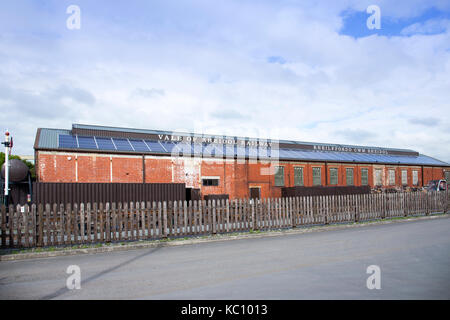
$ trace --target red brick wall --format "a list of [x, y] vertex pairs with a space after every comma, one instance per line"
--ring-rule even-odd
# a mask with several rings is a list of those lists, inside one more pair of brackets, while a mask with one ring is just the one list
[[145, 158], [145, 183], [170, 183], [175, 181], [172, 181], [172, 161], [169, 159], [151, 159]]
[[112, 182], [123, 183], [139, 183], [143, 182], [143, 167], [142, 158], [120, 157], [112, 157]]
[[426, 186], [430, 180], [435, 180], [444, 179], [445, 177], [443, 168], [428, 167], [424, 167], [424, 181]]
[[75, 155], [48, 154], [39, 153], [39, 161], [37, 164], [37, 174], [39, 178], [39, 181], [46, 182], [76, 182], [76, 172]]
[[[201, 188], [202, 194], [229, 194], [231, 198], [242, 198], [250, 196], [250, 187], [259, 187], [263, 198], [281, 196], [281, 187], [274, 187], [275, 181], [273, 173], [268, 175], [271, 167], [269, 163], [264, 163], [252, 161], [220, 160], [211, 161], [206, 159], [182, 158], [173, 159], [166, 157], [146, 156], [145, 161], [145, 183], [186, 183], [187, 187]], [[143, 182], [143, 162], [141, 156], [127, 156], [96, 154], [87, 154], [48, 152], [38, 152], [37, 173], [40, 182]], [[353, 168], [355, 186], [361, 185], [361, 168], [369, 168], [369, 185], [374, 186], [374, 166], [370, 165], [342, 164], [327, 164], [328, 173], [325, 173], [325, 164], [321, 163], [297, 162], [281, 162], [274, 165], [284, 166], [285, 182], [286, 187], [294, 186], [294, 167], [298, 166], [303, 167], [304, 181], [305, 186], [313, 186], [312, 167], [321, 167], [322, 185], [325, 185], [325, 176], [330, 186], [330, 178], [329, 169], [333, 167], [338, 168], [339, 179], [338, 186], [346, 186], [346, 168]], [[388, 175], [389, 169], [394, 169], [396, 173], [396, 186], [402, 186], [401, 173], [403, 169], [408, 171], [408, 186], [413, 187], [412, 176], [412, 171], [417, 169], [418, 173], [419, 186], [422, 186], [422, 176], [421, 167], [376, 165], [376, 168], [382, 168], [384, 176], [383, 181], [385, 187], [393, 187], [388, 184]], [[426, 185], [429, 180], [444, 178], [444, 170], [440, 168], [424, 167], [424, 181]], [[219, 186], [202, 186], [201, 178], [210, 176], [219, 177]]]
[[83, 182], [111, 182], [110, 167], [110, 157], [100, 156], [102, 157], [94, 156], [78, 156], [77, 160], [78, 168], [78, 181]]

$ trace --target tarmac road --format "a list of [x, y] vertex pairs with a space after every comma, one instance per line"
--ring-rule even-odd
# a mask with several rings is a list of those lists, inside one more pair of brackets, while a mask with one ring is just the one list
[[[205, 243], [190, 245], [105, 253], [92, 255], [67, 256], [30, 260], [0, 262], [0, 299], [235, 299], [450, 299], [450, 217], [435, 219], [369, 226], [329, 231], [287, 235], [274, 237]], [[81, 270], [81, 290], [70, 290], [66, 289], [67, 269], [68, 265], [78, 265]], [[381, 289], [368, 289], [366, 283], [368, 277], [367, 268], [370, 264], [380, 266]]]

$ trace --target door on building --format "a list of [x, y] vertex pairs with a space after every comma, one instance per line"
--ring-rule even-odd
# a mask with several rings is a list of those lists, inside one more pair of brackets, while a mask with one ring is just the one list
[[260, 199], [261, 196], [260, 191], [260, 187], [250, 187], [250, 198], [253, 199]]

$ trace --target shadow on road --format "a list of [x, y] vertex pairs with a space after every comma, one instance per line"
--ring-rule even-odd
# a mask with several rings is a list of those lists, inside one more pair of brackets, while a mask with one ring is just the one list
[[[82, 284], [85, 284], [94, 280], [104, 275], [114, 271], [137, 260], [154, 253], [161, 248], [163, 247], [161, 246], [157, 246], [157, 247], [140, 255], [134, 257], [117, 265], [100, 272], [82, 281]], [[67, 287], [64, 287], [60, 289], [51, 294], [45, 296], [39, 299], [46, 300], [53, 299], [58, 297], [71, 290], [67, 289]]]

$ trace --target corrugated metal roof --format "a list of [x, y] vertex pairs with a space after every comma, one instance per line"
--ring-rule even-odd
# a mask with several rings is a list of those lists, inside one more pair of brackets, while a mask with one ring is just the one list
[[[147, 145], [149, 151], [122, 150], [117, 146], [114, 147], [118, 150], [102, 150], [106, 152], [121, 152], [144, 154], [171, 154], [172, 151], [176, 153], [202, 155], [205, 157], [213, 157], [234, 156], [267, 159], [293, 160], [310, 161], [344, 162], [367, 163], [394, 164], [445, 166], [450, 166], [450, 164], [422, 154], [415, 156], [407, 155], [373, 154], [349, 152], [305, 150], [285, 148], [278, 149], [232, 146], [218, 146], [211, 145], [200, 147], [197, 145], [192, 146], [185, 143], [161, 142], [154, 145], [157, 146], [163, 146], [153, 150], [148, 144], [142, 143], [142, 146]], [[64, 150], [71, 149], [81, 151], [101, 151], [98, 146], [88, 150], [78, 147], [60, 147], [59, 138], [60, 135], [71, 135], [71, 130], [55, 129], [47, 129], [45, 128], [41, 130], [38, 145], [38, 149]], [[132, 132], [159, 134], [167, 134], [162, 131], [133, 129], [106, 127], [100, 127], [107, 131], [116, 130], [123, 130], [123, 132]], [[99, 126], [79, 125], [73, 125], [81, 128], [99, 130]], [[311, 143], [289, 141], [293, 144], [313, 144]], [[388, 150], [386, 148], [366, 147], [372, 149]], [[413, 151], [405, 149], [390, 149], [400, 151]], [[352, 147], [365, 148], [360, 146], [351, 146], [343, 145], [342, 146]], [[78, 136], [75, 137], [78, 142]], [[131, 139], [137, 141], [140, 139]]]
[[58, 129], [54, 129], [42, 128], [41, 131], [38, 144], [38, 148], [53, 149], [57, 149], [58, 147], [58, 142], [59, 136], [60, 134], [65, 135], [70, 135], [71, 131], [69, 130]]

